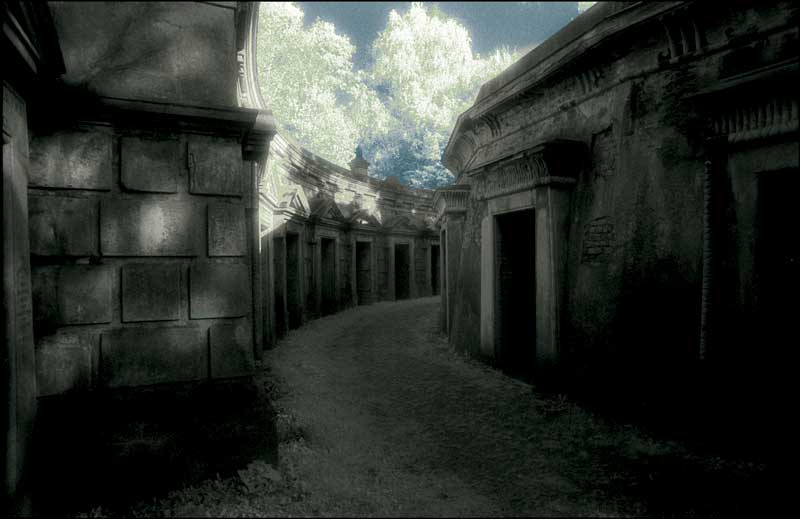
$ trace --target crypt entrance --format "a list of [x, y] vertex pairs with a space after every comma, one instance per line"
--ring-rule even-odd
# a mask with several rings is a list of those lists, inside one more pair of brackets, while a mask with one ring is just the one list
[[529, 209], [501, 214], [495, 216], [495, 313], [494, 319], [495, 337], [495, 358], [498, 366], [511, 375], [525, 377], [531, 376], [535, 366], [536, 350], [536, 306], [535, 295], [536, 289], [535, 268], [534, 211]]
[[372, 260], [372, 243], [360, 241], [356, 241], [356, 283], [357, 301], [359, 305], [371, 303], [372, 285], [372, 270], [371, 266]]
[[323, 315], [328, 315], [336, 312], [337, 308], [336, 273], [336, 240], [332, 238], [321, 238], [320, 241], [320, 284], [321, 292], [320, 313]]
[[394, 247], [394, 269], [395, 297], [397, 300], [410, 298], [410, 287], [411, 283], [410, 274], [410, 245], [397, 243]]
[[439, 274], [440, 262], [439, 245], [431, 245], [431, 263], [430, 267], [431, 277], [431, 285], [432, 295], [436, 296], [440, 294]]

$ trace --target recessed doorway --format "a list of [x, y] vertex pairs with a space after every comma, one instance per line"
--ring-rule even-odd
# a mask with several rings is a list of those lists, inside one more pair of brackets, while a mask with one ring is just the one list
[[336, 312], [337, 305], [336, 290], [336, 243], [334, 239], [330, 238], [322, 238], [320, 242], [321, 252], [320, 280], [321, 284], [321, 306], [320, 311], [322, 315], [328, 315]]
[[358, 302], [359, 305], [371, 303], [372, 284], [371, 279], [372, 275], [371, 262], [371, 243], [367, 242], [356, 242], [356, 286]]
[[526, 379], [532, 378], [536, 359], [535, 291], [534, 211], [529, 209], [497, 215], [495, 219], [495, 356], [498, 365], [508, 374]]
[[394, 256], [395, 262], [395, 299], [406, 299], [410, 297], [410, 246], [407, 244], [395, 244]]

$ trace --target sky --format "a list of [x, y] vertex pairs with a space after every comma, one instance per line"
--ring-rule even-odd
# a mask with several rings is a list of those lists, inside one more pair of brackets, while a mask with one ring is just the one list
[[[552, 35], [578, 15], [578, 2], [423, 2], [428, 6], [436, 5], [444, 15], [459, 21], [470, 33], [473, 51], [483, 56], [503, 45], [525, 51]], [[409, 7], [411, 2], [297, 2], [305, 14], [305, 23], [309, 25], [318, 17], [335, 25], [338, 34], [346, 34], [357, 49], [354, 61], [356, 68], [365, 68], [370, 61], [370, 45], [380, 31], [385, 27], [389, 13], [393, 9], [404, 13]]]

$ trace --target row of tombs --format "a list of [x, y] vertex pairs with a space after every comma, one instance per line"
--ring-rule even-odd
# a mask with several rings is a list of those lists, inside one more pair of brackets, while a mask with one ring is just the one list
[[360, 151], [348, 170], [318, 158], [279, 133], [271, 112], [242, 98], [247, 77], [237, 74], [243, 62], [253, 71], [257, 4], [248, 2], [66, 3], [4, 2], [2, 52], [10, 58], [3, 85], [4, 368], [8, 383], [3, 385], [9, 404], [2, 437], [6, 511], [13, 516], [108, 499], [130, 500], [173, 485], [239, 469], [256, 457], [274, 462], [277, 456], [275, 421], [267, 391], [255, 376], [257, 359], [290, 329], [312, 319], [358, 305], [439, 294], [439, 239], [432, 206], [433, 193], [370, 177]]
[[261, 242], [263, 280], [271, 280], [272, 297], [265, 298], [273, 307], [267, 310], [265, 344], [269, 346], [289, 329], [296, 328], [309, 319], [330, 314], [354, 305], [438, 295], [440, 274], [439, 238], [433, 215], [432, 192], [406, 187], [392, 180], [381, 182], [367, 176], [368, 163], [359, 156], [351, 162], [351, 170], [345, 170], [309, 153], [281, 135], [275, 135], [260, 194]]

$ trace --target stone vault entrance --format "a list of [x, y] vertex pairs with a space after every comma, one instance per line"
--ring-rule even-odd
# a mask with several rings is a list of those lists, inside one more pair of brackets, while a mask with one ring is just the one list
[[371, 243], [358, 241], [356, 243], [356, 285], [358, 304], [369, 304], [371, 300], [372, 285], [371, 280]]
[[336, 312], [337, 303], [336, 292], [336, 244], [334, 239], [330, 238], [321, 238], [320, 242], [321, 262], [321, 315], [327, 315]]
[[536, 357], [535, 294], [536, 289], [535, 276], [534, 213], [531, 209], [496, 215], [495, 220], [495, 274], [496, 278], [495, 303], [495, 357], [498, 364], [503, 370], [510, 374], [523, 377], [532, 375]]
[[396, 299], [406, 299], [410, 297], [410, 248], [408, 244], [395, 244], [394, 254], [395, 266], [395, 281]]

